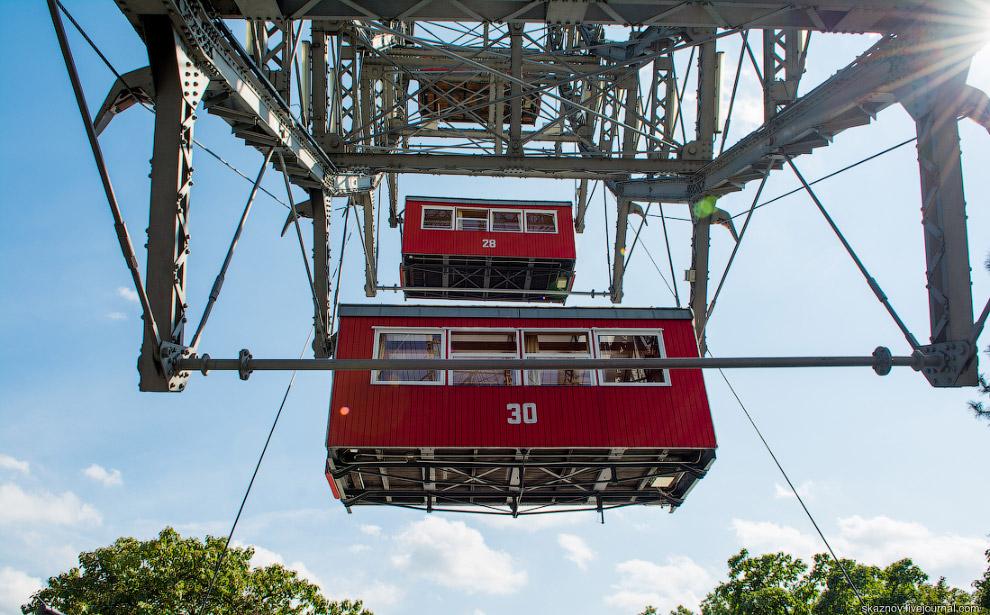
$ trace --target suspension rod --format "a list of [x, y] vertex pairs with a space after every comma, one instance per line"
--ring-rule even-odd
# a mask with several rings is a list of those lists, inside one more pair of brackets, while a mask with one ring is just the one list
[[892, 366], [906, 366], [918, 371], [926, 367], [942, 368], [945, 358], [938, 354], [925, 354], [917, 351], [911, 356], [892, 357], [888, 349], [879, 346], [869, 357], [857, 356], [703, 358], [611, 359], [591, 358], [517, 359], [254, 359], [247, 350], [242, 350], [238, 359], [211, 359], [208, 354], [201, 357], [177, 358], [174, 366], [181, 371], [199, 370], [205, 374], [212, 370], [238, 371], [241, 378], [246, 380], [252, 371], [304, 370], [311, 371], [432, 370], [517, 370], [656, 369], [767, 368], [836, 367], [871, 367], [880, 375], [886, 375]]

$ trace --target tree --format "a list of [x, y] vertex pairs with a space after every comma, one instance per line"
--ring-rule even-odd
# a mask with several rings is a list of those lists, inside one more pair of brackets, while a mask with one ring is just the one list
[[[970, 401], [969, 406], [979, 420], [981, 418], [990, 421], [990, 407], [985, 407], [983, 401]], [[990, 382], [985, 374], [980, 374], [978, 387], [980, 395], [990, 397]], [[985, 262], [986, 269], [990, 272], [990, 256]], [[990, 345], [985, 350], [990, 357]]]
[[[45, 614], [45, 605], [67, 614], [140, 615], [163, 614], [196, 615], [199, 611], [225, 543], [225, 539], [208, 536], [205, 544], [195, 538], [183, 538], [170, 527], [161, 531], [157, 539], [142, 541], [131, 538], [120, 538], [113, 545], [79, 554], [79, 566], [49, 579], [48, 586], [35, 594], [30, 605], [23, 607], [25, 613]], [[254, 551], [248, 547], [228, 549], [205, 612], [214, 615], [371, 615], [360, 601], [333, 602], [321, 595], [319, 587], [299, 577], [297, 573], [278, 564], [253, 569], [250, 564]]]
[[[844, 615], [861, 612], [861, 606], [885, 607], [932, 606], [968, 606], [974, 604], [974, 597], [964, 591], [948, 586], [943, 578], [933, 585], [927, 582], [930, 577], [908, 559], [897, 561], [884, 568], [859, 564], [852, 560], [842, 560], [842, 569], [826, 554], [817, 554], [811, 569], [801, 560], [780, 552], [752, 558], [744, 548], [728, 560], [729, 572], [728, 580], [716, 587], [701, 603], [701, 615], [747, 615], [753, 613], [772, 615]], [[976, 599], [990, 600], [990, 569], [982, 580], [973, 584], [977, 587]], [[671, 615], [694, 615], [680, 605]], [[656, 615], [656, 609], [649, 607], [642, 615]], [[858, 592], [852, 590], [845, 574], [851, 578]], [[990, 562], [990, 549], [986, 554]]]
[[975, 589], [974, 598], [974, 603], [986, 609], [990, 610], [990, 548], [985, 553], [988, 564], [988, 569], [981, 579], [974, 581], [973, 585]]

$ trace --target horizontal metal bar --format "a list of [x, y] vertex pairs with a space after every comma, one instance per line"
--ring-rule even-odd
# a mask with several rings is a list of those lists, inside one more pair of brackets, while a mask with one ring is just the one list
[[505, 289], [458, 287], [415, 287], [391, 285], [393, 286], [378, 285], [375, 289], [386, 291], [398, 292], [402, 291], [419, 292], [481, 293], [492, 294], [555, 295], [578, 295], [594, 297], [609, 297], [608, 291], [568, 291], [547, 289], [543, 290], [535, 289], [531, 290], [521, 289]]
[[[839, 367], [877, 367], [878, 359], [873, 356], [791, 357], [691, 358], [625, 359], [578, 358], [528, 359], [265, 359], [255, 359], [242, 350], [243, 359], [213, 359], [208, 356], [177, 359], [175, 365], [179, 371], [239, 371], [244, 379], [252, 371], [301, 370], [310, 371], [430, 370], [464, 370], [505, 369], [509, 370], [570, 369], [685, 369]], [[888, 366], [908, 366], [917, 371], [925, 367], [942, 367], [944, 359], [939, 355], [926, 355], [918, 352], [911, 356], [889, 357]]]
[[535, 177], [554, 177], [574, 179], [600, 179], [601, 174], [608, 173], [623, 177], [632, 174], [652, 174], [665, 175], [694, 173], [704, 167], [705, 161], [651, 159], [593, 158], [578, 156], [534, 156], [512, 157], [501, 155], [470, 154], [370, 153], [333, 152], [328, 154], [331, 161], [341, 170], [359, 169], [368, 173], [389, 172], [439, 174], [466, 174], [492, 176]]

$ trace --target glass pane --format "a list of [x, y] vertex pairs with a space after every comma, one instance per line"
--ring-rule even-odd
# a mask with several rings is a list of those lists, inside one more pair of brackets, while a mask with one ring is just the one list
[[553, 212], [542, 212], [526, 211], [526, 231], [536, 233], [556, 233], [555, 216]]
[[[517, 338], [515, 332], [496, 332], [452, 331], [450, 335], [450, 358], [514, 358], [518, 357]], [[456, 385], [516, 385], [514, 370], [490, 369], [482, 370], [452, 370], [452, 383]]]
[[[392, 333], [382, 332], [379, 337], [379, 344], [377, 349], [376, 358], [389, 359], [440, 359], [441, 355], [442, 333]], [[440, 382], [440, 373], [436, 370], [382, 370], [377, 372], [377, 381], [382, 382]]]
[[480, 231], [486, 231], [488, 220], [488, 210], [482, 209], [457, 209], [457, 230]]
[[453, 213], [453, 209], [446, 209], [424, 208], [423, 213], [423, 229], [452, 229]]
[[526, 332], [524, 336], [526, 353], [531, 354], [537, 353], [541, 354], [570, 355], [578, 354], [589, 356], [590, 352], [589, 336], [587, 332], [577, 332], [567, 331], [563, 332]]
[[450, 332], [451, 340], [451, 356], [476, 355], [497, 355], [508, 356], [513, 358], [517, 356], [517, 349], [516, 336], [514, 332], [479, 332], [454, 331]]
[[[540, 355], [555, 356], [590, 357], [589, 333], [580, 331], [558, 331], [554, 332], [524, 332], [524, 349], [527, 356], [539, 358]], [[593, 384], [592, 374], [591, 370], [569, 370], [535, 370], [526, 372], [527, 384], [535, 385], [564, 386], [587, 385]]]
[[[661, 358], [659, 335], [634, 335], [610, 334], [598, 336], [600, 358], [619, 358], [640, 359]], [[602, 371], [603, 377], [603, 384], [616, 383], [665, 383], [665, 372], [661, 369], [606, 369]]]
[[502, 231], [517, 232], [522, 230], [521, 225], [522, 225], [521, 212], [503, 211], [492, 211], [492, 231]]
[[527, 378], [527, 384], [533, 385], [556, 386], [567, 386], [588, 385], [592, 384], [591, 370], [540, 370], [526, 372]]

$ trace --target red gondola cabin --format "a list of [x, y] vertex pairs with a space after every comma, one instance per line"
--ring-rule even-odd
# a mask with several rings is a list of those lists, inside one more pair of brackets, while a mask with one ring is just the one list
[[[716, 442], [701, 370], [621, 369], [494, 370], [413, 370], [339, 371], [334, 374], [327, 441], [327, 477], [335, 494], [346, 506], [384, 504], [435, 509], [474, 505], [525, 515], [528, 507], [566, 506], [604, 508], [639, 503], [677, 507], [714, 461]], [[688, 310], [647, 308], [447, 307], [341, 305], [335, 359], [432, 359], [621, 358], [698, 357], [698, 350]]]
[[563, 303], [574, 279], [575, 243], [571, 204], [566, 202], [530, 201], [506, 201], [425, 197], [407, 197], [405, 207], [402, 252], [401, 280], [406, 298], [419, 298], [551, 302]]

